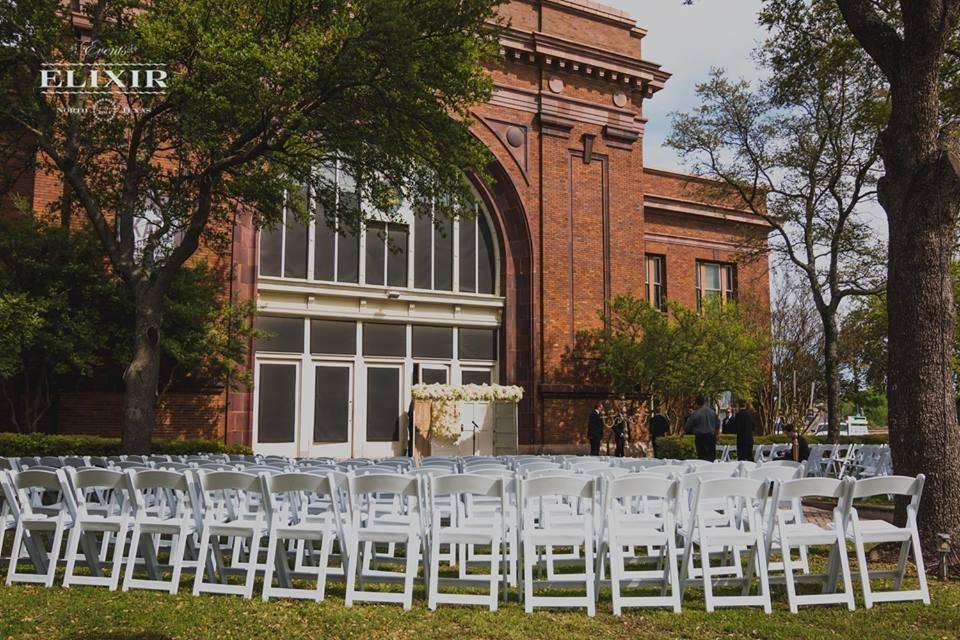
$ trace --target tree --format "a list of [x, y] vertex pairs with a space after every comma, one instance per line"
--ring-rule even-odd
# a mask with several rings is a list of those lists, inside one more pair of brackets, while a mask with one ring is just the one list
[[55, 402], [59, 390], [66, 381], [89, 374], [108, 360], [108, 349], [118, 332], [119, 290], [106, 271], [100, 246], [91, 234], [41, 222], [31, 215], [20, 217], [0, 217], [0, 394], [8, 408], [11, 421], [18, 432], [34, 432]]
[[[883, 247], [868, 224], [867, 209], [873, 198], [879, 164], [875, 145], [884, 105], [881, 80], [867, 57], [853, 47], [828, 49], [807, 47], [801, 60], [787, 59], [779, 44], [783, 39], [820, 41], [829, 38], [834, 25], [824, 18], [823, 12], [807, 10], [805, 2], [767, 2], [759, 20], [768, 28], [768, 38], [757, 50], [758, 61], [774, 80], [757, 90], [746, 82], [729, 80], [722, 70], [714, 70], [709, 81], [696, 87], [701, 105], [689, 113], [675, 115], [669, 143], [700, 174], [718, 180], [739, 195], [738, 204], [768, 222], [774, 234], [768, 250], [777, 262], [802, 275], [822, 326], [823, 370], [830, 438], [838, 439], [840, 418], [838, 342], [838, 316], [846, 298], [877, 293], [882, 279]], [[768, 249], [765, 239], [743, 246], [745, 254]]]
[[[597, 369], [614, 393], [633, 401], [631, 413], [636, 416], [641, 407], [651, 402], [670, 406], [699, 394], [714, 397], [725, 391], [744, 398], [764, 376], [764, 362], [769, 344], [763, 329], [746, 319], [744, 312], [734, 303], [722, 304], [707, 302], [700, 311], [688, 309], [675, 302], [668, 302], [668, 315], [653, 307], [646, 300], [623, 293], [609, 302], [609, 321], [601, 328], [583, 334], [583, 343], [595, 359]], [[673, 414], [673, 421], [676, 425], [682, 416]]]
[[[175, 0], [159, 3], [136, 0], [97, 0], [81, 3], [82, 18], [71, 18], [70, 5], [56, 0], [26, 0], [0, 3], [0, 137], [3, 150], [35, 144], [40, 168], [60, 177], [65, 185], [61, 208], [81, 211], [96, 235], [133, 308], [131, 358], [124, 372], [123, 451], [147, 452], [155, 419], [166, 292], [199, 247], [228, 241], [235, 215], [253, 215], [258, 225], [277, 225], [286, 211], [303, 223], [312, 215], [354, 231], [372, 210], [386, 211], [400, 199], [436, 202], [440, 216], [457, 215], [471, 196], [465, 172], [482, 174], [488, 155], [469, 131], [469, 107], [488, 98], [491, 82], [481, 63], [497, 53], [496, 0], [330, 0], [323, 2], [260, 0]], [[131, 84], [133, 64], [154, 72], [156, 81], [141, 93], [110, 84], [108, 95], [56, 90], [70, 69], [87, 86], [117, 72]], [[337, 208], [336, 186], [324, 167], [336, 161], [355, 177], [357, 198], [343, 198]], [[50, 75], [49, 64], [66, 64]], [[307, 195], [316, 205], [308, 210]]]
[[[960, 537], [960, 464], [960, 432], [954, 400], [954, 349], [956, 314], [950, 272], [960, 201], [960, 128], [956, 117], [960, 114], [960, 33], [960, 0], [814, 0], [811, 6], [844, 22], [850, 31], [835, 29], [830, 40], [783, 37], [778, 44], [796, 70], [807, 53], [852, 44], [867, 53], [882, 75], [889, 100], [876, 145], [884, 170], [877, 186], [878, 201], [886, 213], [889, 235], [887, 283], [889, 370], [898, 372], [887, 379], [891, 449], [895, 472], [907, 475], [926, 474], [927, 480], [919, 513], [919, 525], [923, 538], [929, 543], [939, 531]], [[808, 9], [809, 2], [784, 1], [777, 4], [797, 5], [800, 11]], [[898, 503], [897, 518], [905, 519], [905, 504]]]
[[[135, 312], [123, 295], [122, 285], [111, 275], [100, 245], [87, 228], [70, 229], [28, 213], [21, 216], [0, 218], [0, 397], [5, 403], [14, 427], [21, 432], [33, 432], [48, 415], [60, 392], [96, 372], [122, 370], [131, 355], [130, 325]], [[164, 382], [161, 394], [179, 383], [200, 386], [238, 385], [249, 381], [249, 373], [244, 369], [255, 309], [252, 301], [231, 304], [220, 285], [224, 276], [201, 260], [180, 270], [166, 293], [160, 347]]]

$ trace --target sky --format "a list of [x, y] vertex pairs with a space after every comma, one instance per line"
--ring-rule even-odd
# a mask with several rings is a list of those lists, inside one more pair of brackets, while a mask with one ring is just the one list
[[684, 4], [683, 0], [600, 0], [605, 4], [628, 11], [648, 33], [642, 41], [642, 54], [645, 59], [662, 65], [664, 70], [673, 74], [663, 89], [644, 105], [644, 114], [648, 120], [644, 138], [644, 164], [651, 167], [684, 170], [676, 152], [662, 145], [670, 132], [670, 113], [690, 110], [696, 106], [695, 85], [706, 80], [711, 67], [723, 67], [733, 76], [754, 80], [760, 76], [749, 54], [763, 36], [756, 19], [761, 0], [699, 0], [691, 5]]

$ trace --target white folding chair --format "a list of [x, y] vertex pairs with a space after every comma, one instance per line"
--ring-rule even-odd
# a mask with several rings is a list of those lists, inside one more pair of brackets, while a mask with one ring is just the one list
[[[370, 474], [348, 477], [350, 513], [353, 519], [349, 535], [346, 580], [346, 606], [351, 607], [356, 600], [363, 601], [400, 603], [406, 611], [412, 608], [413, 586], [421, 551], [423, 537], [420, 506], [416, 502], [420, 494], [421, 477], [391, 474]], [[368, 558], [373, 554], [374, 546], [379, 543], [405, 544], [406, 548], [405, 568], [402, 572], [379, 570], [364, 570], [361, 555]], [[402, 578], [404, 590], [400, 593], [364, 590], [362, 580], [368, 576], [383, 579]], [[394, 509], [384, 513], [378, 507], [378, 494], [388, 494]]]
[[[746, 478], [723, 478], [700, 482], [696, 490], [687, 529], [690, 533], [685, 550], [681, 572], [681, 593], [688, 582], [689, 568], [692, 564], [694, 547], [700, 547], [701, 571], [707, 612], [712, 612], [718, 606], [762, 606], [765, 613], [771, 613], [771, 606], [762, 512], [770, 490], [770, 483]], [[714, 595], [714, 571], [710, 563], [710, 553], [729, 548], [749, 548], [750, 552], [747, 570], [742, 577], [721, 580], [717, 583], [739, 583], [742, 588], [741, 595]], [[760, 583], [757, 595], [750, 595], [754, 573], [759, 574]], [[723, 522], [717, 521], [717, 501], [721, 501], [726, 505], [722, 508]]]
[[[833, 511], [833, 527], [822, 527], [815, 523], [805, 521], [802, 511], [795, 515], [782, 511], [777, 512], [771, 540], [781, 551], [790, 612], [797, 613], [798, 606], [843, 603], [852, 611], [855, 607], [849, 563], [843, 531], [849, 505], [852, 482], [826, 478], [802, 478], [781, 482], [779, 490], [779, 500], [800, 502], [805, 497], [828, 497], [837, 499], [838, 505]], [[821, 594], [797, 594], [790, 550], [796, 545], [802, 552], [812, 545], [830, 545], [830, 558], [826, 574], [803, 576], [805, 580], [821, 582], [823, 586]], [[837, 567], [842, 571], [843, 591], [836, 593]]]
[[[594, 502], [596, 494], [596, 479], [586, 475], [547, 476], [521, 480], [518, 503], [520, 511], [524, 582], [524, 609], [528, 614], [536, 607], [586, 607], [589, 616], [595, 615], [596, 601], [594, 570]], [[583, 560], [585, 570], [583, 574], [564, 574], [564, 587], [573, 582], [584, 582], [586, 592], [585, 596], [556, 596], [534, 595], [536, 587], [557, 587], [560, 583], [555, 578], [535, 583], [533, 577], [534, 568], [538, 561], [538, 547], [546, 547], [548, 555], [554, 546], [568, 546], [578, 549], [584, 547]]]
[[[604, 494], [603, 525], [600, 532], [596, 576], [601, 576], [605, 557], [609, 554], [613, 612], [620, 616], [623, 607], [671, 607], [676, 613], [682, 609], [678, 575], [674, 513], [679, 487], [677, 480], [647, 475], [627, 475], [605, 481]], [[660, 550], [656, 560], [660, 569], [647, 571], [627, 570], [625, 562], [627, 558], [635, 559], [631, 550], [637, 547]], [[635, 586], [652, 582], [661, 585], [660, 594], [655, 596], [622, 596], [622, 586]], [[659, 503], [656, 509], [646, 508], [651, 499]]]
[[[66, 568], [62, 585], [67, 588], [73, 584], [106, 586], [112, 591], [119, 587], [127, 535], [130, 524], [130, 505], [125, 474], [119, 471], [95, 468], [74, 469], [66, 467], [60, 475], [62, 491], [73, 525], [68, 536], [65, 554]], [[102, 535], [101, 546], [106, 553], [111, 537], [113, 540], [113, 556], [110, 576], [103, 575], [96, 537], [97, 532]], [[83, 548], [82, 558], [91, 575], [78, 575], [74, 573], [82, 542]]]
[[[237, 471], [213, 471], [197, 473], [199, 500], [203, 515], [199, 554], [193, 589], [194, 596], [204, 592], [241, 595], [247, 599], [252, 598], [258, 562], [261, 538], [267, 532], [262, 510], [250, 510], [250, 495], [261, 497], [261, 484], [257, 475]], [[220, 535], [232, 538], [238, 543], [250, 539], [248, 558], [243, 569], [237, 557], [241, 552], [241, 544], [233, 544], [232, 568], [225, 565], [219, 540]], [[212, 549], [219, 582], [206, 581], [207, 559]], [[238, 570], [246, 574], [244, 585], [227, 584], [227, 574]]]
[[[898, 527], [884, 520], [864, 520], [860, 518], [856, 507], [851, 505], [847, 533], [848, 539], [852, 540], [855, 546], [859, 567], [860, 580], [866, 608], [871, 608], [875, 602], [921, 600], [928, 605], [930, 600], [917, 524], [917, 515], [925, 479], [925, 475], [921, 474], [914, 478], [903, 476], [887, 476], [856, 480], [852, 490], [852, 501], [878, 495], [896, 495], [907, 496], [912, 499], [907, 507], [907, 522], [905, 527]], [[870, 571], [867, 564], [865, 545], [869, 543], [881, 543], [900, 542], [901, 548], [897, 569], [890, 571]], [[906, 590], [901, 589], [911, 548], [913, 552], [919, 583], [918, 589]], [[893, 578], [891, 591], [874, 591], [871, 582], [872, 578]]]
[[[507, 481], [502, 478], [466, 474], [431, 477], [424, 484], [428, 496], [423, 502], [429, 505], [430, 526], [427, 530], [429, 556], [428, 565], [428, 607], [434, 611], [439, 603], [486, 606], [492, 611], [497, 610], [499, 584], [505, 571], [502, 565], [502, 543], [507, 537], [507, 519], [510, 513], [506, 489]], [[460, 558], [460, 578], [445, 579], [444, 583], [451, 582], [476, 586], [478, 582], [489, 584], [489, 591], [484, 594], [449, 593], [440, 591], [439, 565], [441, 545], [449, 545], [450, 549], [459, 548], [459, 553], [453, 556]], [[466, 575], [467, 545], [489, 545], [489, 574], [484, 576]], [[499, 503], [498, 509], [486, 518], [468, 511], [475, 499], [496, 499]], [[443, 513], [436, 503], [438, 497], [445, 497], [449, 506], [449, 524], [444, 525], [442, 517]]]
[[[13, 474], [9, 483], [11, 508], [16, 522], [13, 544], [11, 548], [6, 581], [7, 586], [16, 582], [39, 583], [49, 587], [53, 585], [64, 534], [73, 524], [62, 498], [60, 478], [57, 471], [27, 469]], [[22, 572], [17, 568], [24, 549], [35, 569], [34, 573]], [[42, 546], [41, 535], [52, 535], [49, 554]], [[52, 502], [44, 497], [53, 495]]]
[[[328, 564], [334, 542], [338, 542], [342, 550], [346, 548], [338, 500], [336, 481], [332, 475], [322, 476], [318, 474], [296, 473], [285, 473], [275, 475], [261, 474], [262, 489], [269, 526], [269, 536], [262, 598], [265, 602], [272, 596], [277, 596], [313, 600], [318, 602], [324, 600]], [[316, 564], [309, 573], [316, 576], [316, 586], [312, 589], [293, 588], [291, 581], [286, 548], [282, 543], [290, 540], [320, 542], [320, 549]], [[311, 504], [322, 502], [329, 505], [328, 509], [319, 513], [311, 509]], [[279, 574], [279, 586], [273, 586], [273, 576], [275, 569]]]
[[[163, 590], [175, 595], [179, 590], [181, 573], [185, 565], [185, 551], [189, 545], [194, 545], [194, 536], [201, 528], [200, 511], [196, 508], [192, 474], [185, 472], [146, 469], [137, 471], [131, 469], [126, 472], [128, 491], [132, 497], [133, 517], [130, 548], [127, 553], [126, 566], [122, 590], [126, 591], [132, 588]], [[170, 580], [162, 579], [158, 555], [158, 547], [164, 535], [171, 535], [168, 565], [171, 571]], [[135, 570], [141, 562], [140, 557], [148, 578], [135, 578]]]

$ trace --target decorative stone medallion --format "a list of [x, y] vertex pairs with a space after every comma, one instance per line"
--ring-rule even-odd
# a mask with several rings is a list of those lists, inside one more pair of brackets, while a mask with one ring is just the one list
[[555, 76], [550, 78], [548, 82], [548, 86], [551, 91], [555, 93], [561, 93], [564, 88], [564, 83], [562, 79]]
[[615, 91], [613, 95], [613, 102], [616, 107], [622, 108], [626, 106], [627, 102], [627, 95], [622, 91]]

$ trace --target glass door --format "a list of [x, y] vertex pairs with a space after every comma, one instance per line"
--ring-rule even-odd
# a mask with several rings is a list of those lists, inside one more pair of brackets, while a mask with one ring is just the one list
[[255, 379], [254, 415], [256, 418], [254, 428], [254, 448], [257, 453], [271, 455], [298, 456], [296, 432], [298, 417], [299, 389], [299, 362], [276, 360], [264, 360], [257, 363]]
[[361, 455], [365, 457], [386, 457], [403, 454], [406, 437], [406, 417], [403, 405], [403, 364], [366, 364], [365, 392], [366, 396], [364, 405], [365, 413], [365, 433], [354, 435], [360, 446], [355, 448], [355, 455]]
[[353, 366], [352, 362], [313, 361], [314, 378], [313, 387], [313, 419], [309, 424], [305, 419], [301, 434], [301, 442], [310, 444], [301, 447], [305, 454], [312, 457], [325, 456], [340, 458], [351, 457], [353, 453], [353, 415], [354, 411], [353, 392]]

